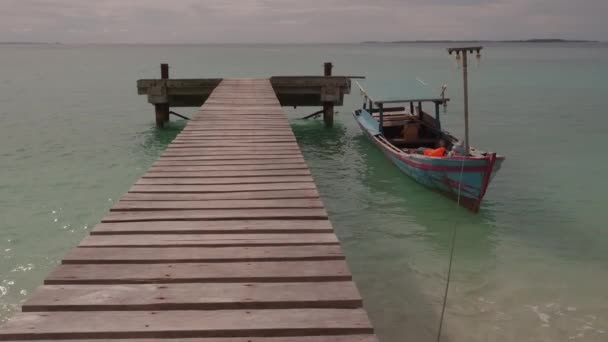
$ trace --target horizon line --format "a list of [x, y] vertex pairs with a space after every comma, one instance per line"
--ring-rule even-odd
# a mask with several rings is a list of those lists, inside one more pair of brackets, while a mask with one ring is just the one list
[[429, 43], [470, 43], [474, 42], [487, 43], [608, 43], [608, 41], [580, 39], [542, 38], [534, 38], [530, 39], [502, 39], [498, 40], [484, 39], [464, 39], [460, 40], [448, 39], [429, 39], [407, 40], [372, 40], [344, 42], [73, 42], [51, 41], [0, 41], [0, 45], [348, 45], [371, 44], [386, 44]]

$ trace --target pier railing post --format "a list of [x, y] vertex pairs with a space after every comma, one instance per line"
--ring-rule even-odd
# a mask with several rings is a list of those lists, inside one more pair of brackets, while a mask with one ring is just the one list
[[[159, 103], [155, 104], [156, 123], [157, 127], [162, 128], [164, 125], [164, 123], [169, 121], [169, 115], [170, 107], [168, 102], [166, 103]], [[169, 68], [168, 64], [163, 63], [161, 66], [161, 79], [165, 80], [169, 79]], [[166, 85], [165, 90], [166, 92]]]
[[[333, 126], [334, 118], [334, 103], [329, 101], [325, 101], [327, 102], [323, 102], [323, 118], [326, 126], [329, 127]], [[324, 76], [328, 77], [332, 75], [332, 71], [333, 65], [331, 62], [328, 62], [324, 63]]]

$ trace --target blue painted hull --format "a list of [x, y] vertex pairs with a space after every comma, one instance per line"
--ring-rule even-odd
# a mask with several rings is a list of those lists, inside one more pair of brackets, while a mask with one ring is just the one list
[[395, 165], [404, 173], [423, 185], [459, 202], [459, 204], [475, 212], [478, 211], [489, 184], [494, 176], [499, 170], [504, 158], [493, 153], [487, 153], [483, 155], [467, 157], [460, 156], [448, 157], [430, 157], [419, 154], [405, 152], [394, 146], [379, 132], [377, 120], [365, 110], [354, 111], [354, 116], [362, 129], [371, 141], [378, 146], [391, 162]]

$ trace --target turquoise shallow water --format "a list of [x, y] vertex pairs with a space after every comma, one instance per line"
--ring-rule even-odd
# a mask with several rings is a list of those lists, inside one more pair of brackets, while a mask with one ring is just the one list
[[[547, 45], [488, 44], [480, 67], [471, 71], [472, 103], [472, 145], [506, 154], [507, 160], [492, 184], [480, 214], [473, 215], [404, 177], [364, 137], [349, 114], [360, 103], [354, 94], [348, 97], [333, 129], [325, 129], [319, 121], [301, 121], [296, 119], [317, 109], [309, 108], [288, 109], [295, 131], [341, 241], [371, 317], [383, 341], [434, 341], [448, 260], [450, 231], [457, 228], [456, 257], [446, 319], [446, 341], [608, 341], [608, 255], [608, 242], [606, 201], [608, 164], [602, 144], [608, 123], [604, 102], [608, 89], [608, 45]], [[321, 74], [323, 61], [334, 61], [336, 74], [363, 74], [369, 78], [363, 83], [376, 97], [435, 95], [444, 81], [453, 100], [444, 119], [444, 126], [462, 137], [460, 73], [441, 45], [208, 46], [0, 46], [0, 317], [7, 319], [68, 249], [77, 244], [113, 203], [143, 173], [184, 125], [179, 120], [163, 131], [155, 130], [152, 107], [136, 94], [135, 80], [157, 76], [159, 62], [171, 63], [171, 77], [262, 77], [272, 75]], [[195, 109], [179, 109], [179, 113], [192, 114]]]

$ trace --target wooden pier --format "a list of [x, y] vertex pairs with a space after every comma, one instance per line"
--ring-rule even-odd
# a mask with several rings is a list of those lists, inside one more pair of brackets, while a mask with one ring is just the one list
[[[324, 63], [324, 76], [276, 76], [270, 77], [270, 83], [273, 91], [281, 106], [311, 106], [322, 107], [323, 119], [327, 126], [333, 125], [334, 117], [334, 107], [343, 105], [344, 95], [351, 92], [351, 78], [365, 78], [361, 76], [332, 76], [333, 63]], [[149, 103], [155, 106], [156, 123], [158, 127], [163, 127], [165, 123], [169, 121], [171, 107], [199, 107], [203, 105], [222, 79], [216, 78], [182, 79], [169, 79], [169, 64], [161, 64], [161, 79], [142, 79], [137, 82], [138, 94], [147, 95]]]
[[0, 328], [0, 340], [50, 340], [159, 341], [236, 342], [352, 342], [376, 342], [372, 328], [315, 185], [270, 81], [266, 79], [224, 79], [217, 85], [200, 110], [143, 177], [131, 188], [82, 242], [67, 254], [61, 263], [23, 305], [22, 311]]

